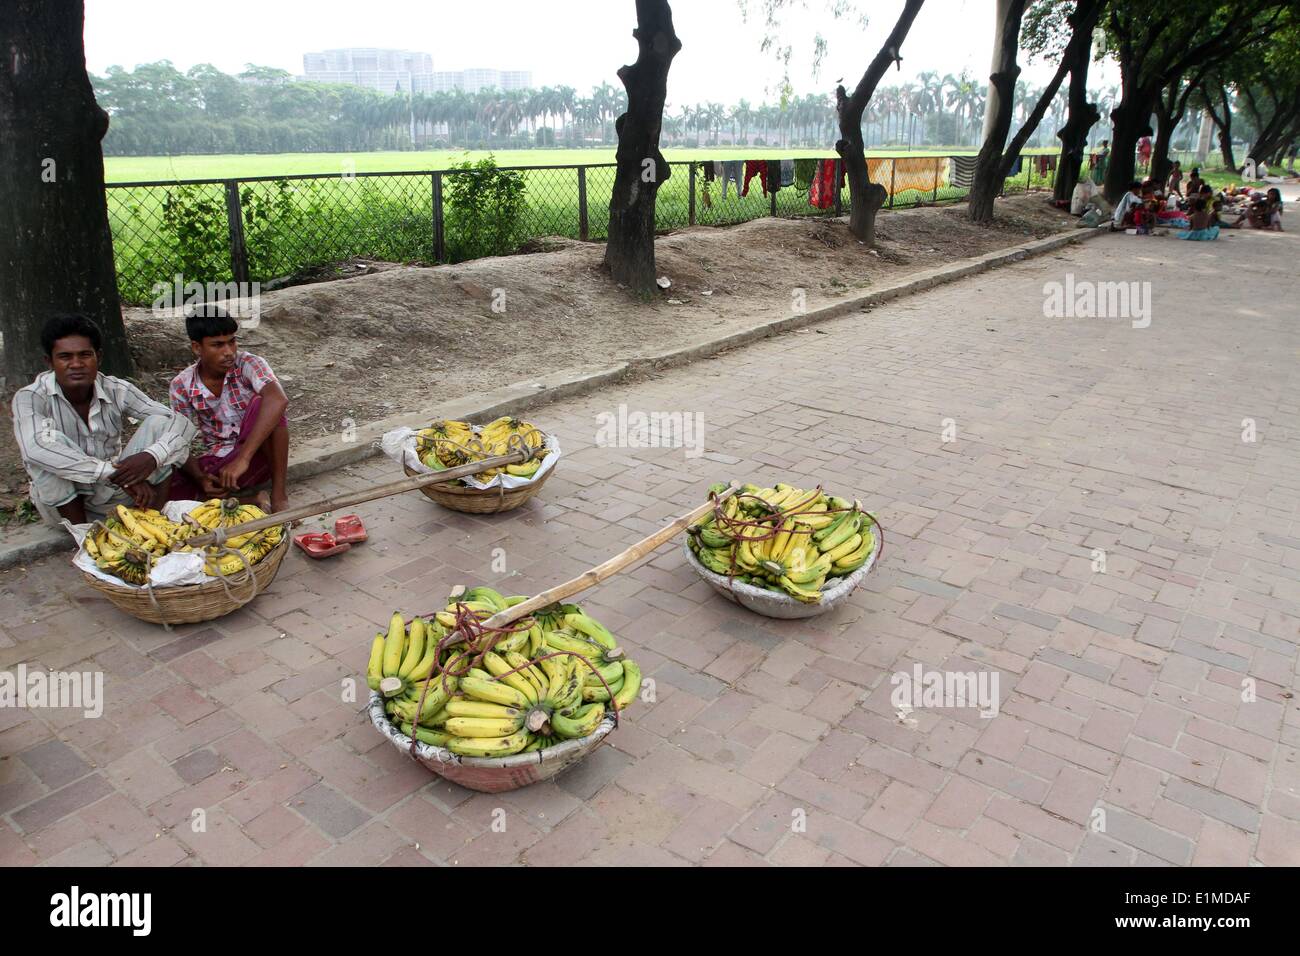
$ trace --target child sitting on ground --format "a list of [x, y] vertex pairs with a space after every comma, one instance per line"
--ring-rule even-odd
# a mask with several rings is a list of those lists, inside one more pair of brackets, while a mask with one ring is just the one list
[[1198, 198], [1193, 201], [1193, 206], [1190, 218], [1190, 229], [1174, 233], [1178, 239], [1206, 241], [1218, 239], [1219, 227], [1214, 224], [1214, 211], [1208, 207], [1204, 199]]

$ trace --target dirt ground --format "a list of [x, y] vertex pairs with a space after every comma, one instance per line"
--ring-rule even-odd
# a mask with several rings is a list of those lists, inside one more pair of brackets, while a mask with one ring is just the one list
[[[611, 282], [601, 267], [604, 245], [557, 238], [533, 242], [531, 253], [436, 267], [380, 266], [361, 276], [263, 292], [261, 325], [242, 334], [241, 346], [268, 359], [289, 394], [291, 428], [304, 439], [338, 431], [345, 417], [360, 423], [570, 367], [605, 364], [660, 351], [791, 312], [794, 289], [804, 288], [808, 309], [955, 259], [981, 254], [1073, 227], [1073, 219], [1050, 205], [1043, 192], [1000, 200], [993, 227], [977, 227], [965, 220], [965, 204], [881, 212], [874, 251], [850, 237], [842, 220], [762, 219], [730, 227], [690, 227], [661, 237], [656, 245], [658, 272], [672, 285], [646, 304]], [[191, 359], [181, 322], [136, 308], [125, 313], [139, 382], [147, 392], [165, 400], [169, 379]], [[10, 429], [0, 431], [0, 509], [22, 499], [26, 483]]]

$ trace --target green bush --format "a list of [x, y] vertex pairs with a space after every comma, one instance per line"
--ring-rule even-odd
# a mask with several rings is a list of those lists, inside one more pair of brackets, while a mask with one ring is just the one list
[[521, 172], [500, 170], [492, 156], [473, 163], [467, 162], [451, 167], [451, 172], [444, 176], [445, 196], [446, 244], [448, 257], [452, 262], [511, 253], [522, 241], [521, 219], [525, 208], [526, 179]]

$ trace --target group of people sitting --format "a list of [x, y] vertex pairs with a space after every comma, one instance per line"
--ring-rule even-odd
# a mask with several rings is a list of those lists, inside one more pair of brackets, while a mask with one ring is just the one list
[[[265, 360], [238, 348], [238, 323], [219, 307], [208, 305], [190, 311], [185, 321], [194, 362], [171, 379], [168, 406], [156, 401], [128, 381], [101, 373], [102, 331], [87, 315], [74, 314], [51, 317], [42, 329], [41, 342], [47, 369], [15, 394], [12, 405], [15, 434], [23, 464], [31, 480], [30, 499], [47, 524], [81, 524], [107, 516], [120, 504], [155, 509], [168, 500], [197, 500], [233, 496], [275, 512], [287, 509], [286, 482], [289, 445], [286, 411], [289, 399]], [[130, 419], [138, 423], [134, 435], [127, 435]]]
[[1171, 228], [1178, 239], [1206, 241], [1217, 239], [1221, 229], [1251, 228], [1281, 231], [1283, 200], [1276, 186], [1265, 191], [1231, 187], [1217, 194], [1212, 186], [1201, 179], [1199, 168], [1193, 168], [1184, 187], [1180, 162], [1174, 162], [1171, 171], [1164, 181], [1149, 178], [1144, 181], [1134, 181], [1112, 209], [1091, 179], [1080, 180], [1072, 196], [1070, 212], [1081, 217], [1081, 225], [1099, 226], [1109, 215], [1111, 230], [1149, 236], [1160, 228]]

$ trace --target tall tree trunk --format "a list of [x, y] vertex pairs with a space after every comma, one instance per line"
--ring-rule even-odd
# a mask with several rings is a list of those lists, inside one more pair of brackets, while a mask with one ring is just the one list
[[1018, 41], [1026, 0], [998, 0], [995, 18], [997, 27], [984, 124], [984, 140], [979, 151], [968, 202], [968, 216], [972, 221], [981, 223], [992, 221], [994, 200], [1001, 190], [1004, 179], [1003, 151], [1013, 118], [1015, 83], [1021, 71], [1017, 63]]
[[1232, 170], [1236, 169], [1235, 159], [1232, 146], [1232, 133], [1231, 128], [1232, 114], [1226, 86], [1217, 84], [1215, 91], [1222, 108], [1222, 115], [1215, 110], [1210, 89], [1202, 87], [1203, 97], [1206, 103], [1208, 112], [1218, 129], [1218, 139], [1225, 168]]
[[1167, 179], [1171, 166], [1168, 156], [1174, 130], [1181, 118], [1181, 113], [1174, 115], [1162, 94], [1156, 101], [1157, 134], [1154, 140], [1148, 173], [1149, 178], [1161, 184]]
[[1150, 119], [1160, 92], [1147, 89], [1137, 89], [1124, 92], [1119, 103], [1112, 112], [1112, 134], [1111, 151], [1104, 184], [1104, 195], [1109, 202], [1114, 203], [1127, 191], [1135, 175], [1136, 165], [1135, 153], [1137, 142], [1141, 137], [1151, 133]]
[[871, 183], [867, 168], [862, 130], [863, 113], [881, 79], [891, 64], [901, 61], [900, 48], [925, 0], [907, 0], [893, 29], [873, 59], [850, 96], [842, 84], [836, 88], [837, 113], [840, 138], [836, 144], [851, 192], [849, 232], [869, 246], [874, 245], [875, 216], [888, 198], [888, 192], [881, 184]]
[[[1064, 59], [1070, 70], [1070, 82], [1068, 96], [1068, 120], [1057, 132], [1061, 147], [1054, 189], [1054, 200], [1069, 200], [1081, 174], [1089, 132], [1100, 117], [1096, 104], [1089, 102], [1087, 95], [1087, 83], [1092, 45], [1090, 39], [1088, 43], [1073, 44], [1066, 49]], [[1075, 30], [1085, 29], [1090, 37], [1097, 22], [1100, 4], [1095, 4], [1090, 19], [1080, 19]]]
[[38, 337], [44, 321], [54, 313], [76, 311], [89, 315], [103, 330], [103, 371], [117, 375], [131, 374], [132, 366], [117, 291], [112, 239], [107, 215], [101, 141], [108, 128], [108, 116], [95, 102], [85, 63], [83, 39], [84, 9], [82, 0], [7, 0], [0, 22], [0, 210], [0, 329], [3, 333], [5, 385], [13, 388], [45, 366]]
[[674, 31], [671, 8], [666, 0], [636, 0], [638, 26], [633, 32], [640, 50], [635, 64], [622, 66], [617, 74], [628, 92], [628, 111], [615, 122], [619, 140], [616, 156], [617, 169], [610, 204], [610, 217], [605, 261], [614, 280], [643, 295], [656, 289], [654, 239], [656, 191], [670, 177], [670, 168], [659, 149], [667, 79], [672, 61], [682, 45]]

